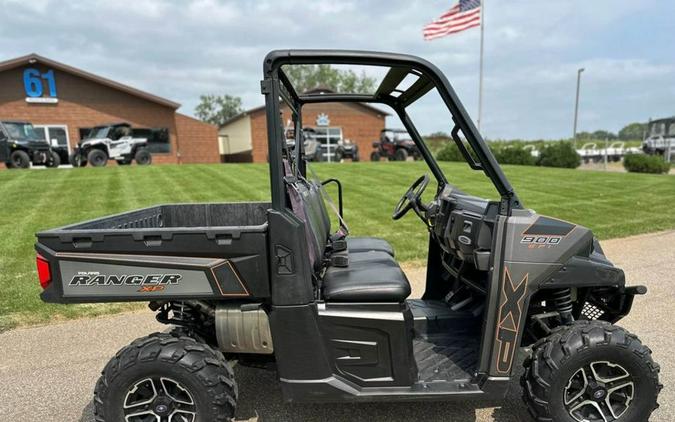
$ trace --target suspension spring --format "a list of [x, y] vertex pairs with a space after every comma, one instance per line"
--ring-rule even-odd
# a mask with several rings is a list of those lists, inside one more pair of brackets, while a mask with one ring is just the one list
[[564, 288], [553, 291], [553, 300], [557, 311], [559, 312], [562, 322], [566, 324], [574, 322], [574, 319], [572, 314], [573, 308], [573, 304], [571, 290], [570, 288]]

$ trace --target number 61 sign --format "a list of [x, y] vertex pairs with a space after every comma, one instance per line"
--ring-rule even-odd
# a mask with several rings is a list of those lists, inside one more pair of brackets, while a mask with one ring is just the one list
[[[54, 103], [58, 102], [57, 96], [55, 79], [53, 70], [49, 70], [42, 74], [38, 69], [32, 68], [26, 68], [23, 73], [23, 77], [24, 89], [27, 96], [26, 101], [28, 102], [45, 103]], [[45, 82], [47, 90], [45, 93]]]

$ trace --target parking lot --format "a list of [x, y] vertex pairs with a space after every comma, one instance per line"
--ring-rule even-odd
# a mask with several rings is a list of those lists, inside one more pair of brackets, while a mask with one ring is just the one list
[[[154, 321], [151, 312], [133, 312], [105, 318], [87, 319], [38, 327], [17, 329], [0, 334], [0, 348], [3, 352], [0, 370], [0, 419], [5, 420], [78, 421], [93, 421], [91, 397], [94, 385], [102, 367], [115, 351], [135, 338], [165, 328]], [[414, 420], [466, 422], [483, 421], [520, 422], [529, 420], [520, 398], [520, 390], [516, 379], [502, 407], [478, 409], [474, 403], [383, 403], [351, 405], [288, 404], [283, 402], [274, 372], [237, 366], [234, 370], [241, 390], [236, 421], [407, 421]], [[660, 398], [661, 407], [650, 420], [663, 422], [675, 420], [673, 373], [675, 369], [675, 326], [672, 319], [672, 305], [675, 300], [672, 275], [675, 269], [675, 231], [604, 241], [603, 246], [610, 259], [625, 269], [630, 283], [648, 285], [649, 294], [636, 300], [633, 313], [620, 324], [635, 333], [654, 351], [654, 358], [661, 366], [661, 381], [665, 386]], [[406, 271], [415, 289], [413, 295], [421, 294], [424, 268], [407, 266]]]

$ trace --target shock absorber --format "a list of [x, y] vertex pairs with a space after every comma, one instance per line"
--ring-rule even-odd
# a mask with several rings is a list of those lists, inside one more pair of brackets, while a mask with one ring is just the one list
[[574, 318], [572, 314], [573, 308], [573, 304], [571, 292], [571, 288], [564, 288], [553, 291], [553, 299], [556, 309], [559, 313], [563, 324], [569, 324], [574, 322]]

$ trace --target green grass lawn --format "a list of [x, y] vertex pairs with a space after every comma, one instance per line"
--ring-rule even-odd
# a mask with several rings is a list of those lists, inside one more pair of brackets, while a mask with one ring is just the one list
[[[228, 165], [169, 165], [21, 171], [0, 171], [0, 232], [3, 236], [0, 250], [0, 330], [22, 323], [36, 323], [85, 315], [108, 313], [135, 305], [45, 305], [38, 298], [40, 289], [35, 270], [33, 245], [35, 232], [71, 223], [159, 203], [178, 202], [256, 201], [269, 199], [268, 167], [264, 165], [232, 164]], [[668, 176], [582, 171], [528, 167], [506, 166], [505, 171], [526, 206], [546, 214], [590, 227], [601, 239], [675, 228], [675, 177]], [[396, 223], [390, 218], [393, 207], [407, 187], [420, 175], [428, 171], [423, 163], [381, 163], [323, 164], [314, 166], [321, 177], [337, 177], [344, 183], [345, 215], [353, 234], [380, 236], [392, 242], [401, 261], [420, 260], [425, 257], [427, 236], [422, 224], [413, 213]], [[472, 171], [463, 163], [443, 163], [442, 167], [450, 181], [467, 192], [494, 199], [494, 190], [482, 173]]]

